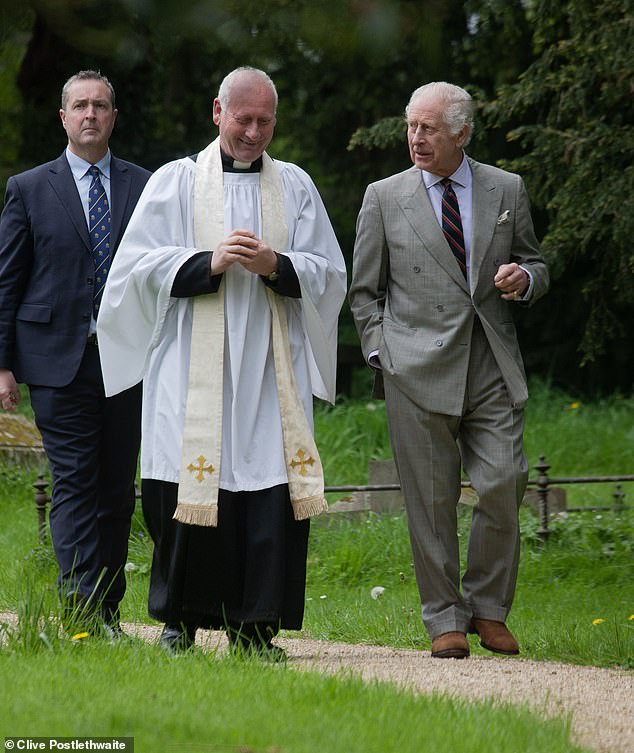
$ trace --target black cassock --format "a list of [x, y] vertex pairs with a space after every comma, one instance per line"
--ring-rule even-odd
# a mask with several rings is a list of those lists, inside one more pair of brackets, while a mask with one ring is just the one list
[[183, 524], [173, 519], [177, 501], [178, 484], [148, 479], [142, 481], [142, 499], [143, 511], [154, 546], [149, 595], [149, 614], [157, 620], [172, 625], [182, 624], [214, 629], [238, 628], [243, 625], [267, 626], [274, 634], [279, 629], [301, 629], [303, 619], [309, 520], [294, 521], [287, 484], [252, 492], [219, 491], [218, 526], [214, 528]]

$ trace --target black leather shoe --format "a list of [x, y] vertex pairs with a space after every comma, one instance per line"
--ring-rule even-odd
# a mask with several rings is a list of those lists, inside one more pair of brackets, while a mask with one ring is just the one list
[[264, 639], [254, 630], [249, 630], [243, 631], [230, 629], [226, 631], [229, 642], [229, 648], [231, 653], [238, 658], [244, 658], [255, 657], [265, 661], [276, 663], [281, 663], [286, 662], [288, 658], [285, 650], [273, 644], [269, 636]]
[[174, 625], [166, 624], [163, 629], [159, 641], [160, 645], [166, 650], [171, 653], [180, 653], [185, 652], [193, 647], [195, 643], [196, 627], [188, 625]]

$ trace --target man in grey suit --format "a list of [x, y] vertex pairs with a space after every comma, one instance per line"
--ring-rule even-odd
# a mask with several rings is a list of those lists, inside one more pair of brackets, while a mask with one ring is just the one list
[[[467, 91], [445, 82], [433, 82], [415, 90], [405, 111], [412, 168], [368, 186], [358, 218], [350, 301], [365, 358], [376, 370], [375, 396], [384, 388], [391, 442], [404, 496], [424, 623], [432, 639], [432, 657], [461, 659], [469, 655], [468, 632], [478, 633], [483, 647], [501, 654], [519, 654], [518, 643], [505, 624], [514, 595], [519, 557], [519, 510], [529, 471], [522, 444], [527, 385], [510, 307], [531, 305], [547, 291], [549, 276], [534, 233], [527, 195], [521, 177], [473, 160], [463, 153], [473, 129], [473, 103]], [[473, 513], [466, 569], [461, 580], [456, 516], [463, 467], [479, 497]]]

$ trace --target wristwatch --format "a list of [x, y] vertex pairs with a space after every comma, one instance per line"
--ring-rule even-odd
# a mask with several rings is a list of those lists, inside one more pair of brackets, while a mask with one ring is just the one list
[[279, 276], [279, 256], [277, 252], [274, 252], [278, 261], [277, 260], [278, 269], [277, 269], [272, 272], [267, 276], [266, 277], [267, 281], [271, 282], [275, 282], [278, 280]]

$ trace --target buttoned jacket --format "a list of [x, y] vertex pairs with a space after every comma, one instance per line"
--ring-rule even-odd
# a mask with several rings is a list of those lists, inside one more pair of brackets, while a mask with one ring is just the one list
[[[10, 368], [19, 382], [56, 387], [68, 385], [77, 372], [85, 349], [90, 327], [94, 285], [94, 264], [85, 216], [78, 190], [64, 152], [59, 158], [10, 178], [7, 185], [4, 209], [0, 221], [0, 368]], [[150, 173], [142, 168], [112, 156], [111, 161], [111, 254], [115, 253], [119, 241]]]
[[[527, 385], [512, 312], [514, 306], [531, 305], [546, 292], [550, 280], [533, 228], [527, 194], [520, 176], [468, 159], [472, 174], [472, 233], [469, 286], [449, 247], [433, 209], [419, 169], [414, 167], [368, 186], [358, 218], [350, 296], [350, 304], [366, 360], [377, 351], [381, 366], [400, 390], [426, 410], [459, 416], [463, 408], [474, 318], [478, 317], [502, 374], [513, 406], [521, 407], [527, 399]], [[500, 265], [516, 261], [531, 273], [533, 284], [530, 299], [523, 304], [503, 300], [493, 281]], [[375, 395], [381, 394], [381, 372], [376, 373]]]

